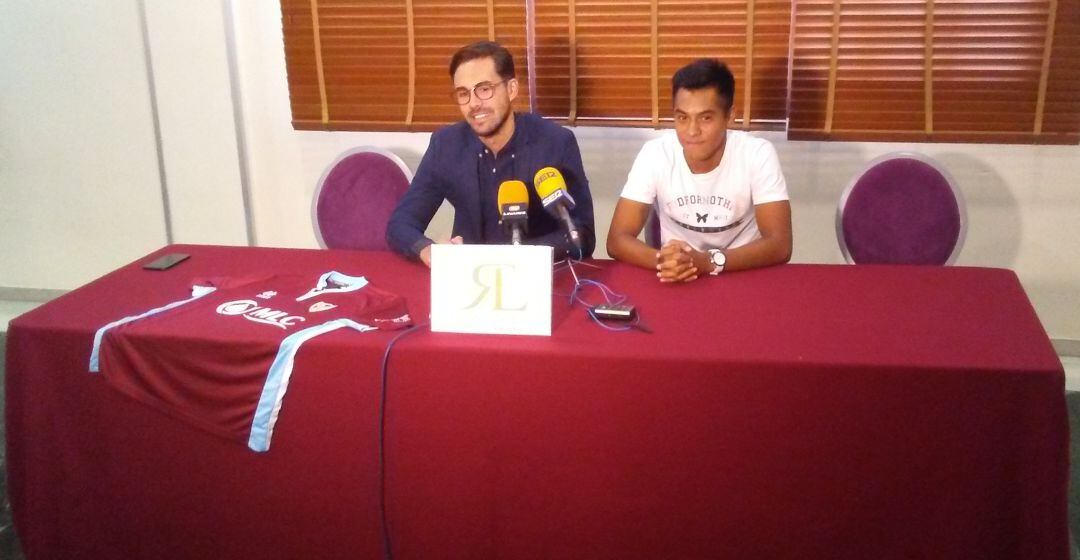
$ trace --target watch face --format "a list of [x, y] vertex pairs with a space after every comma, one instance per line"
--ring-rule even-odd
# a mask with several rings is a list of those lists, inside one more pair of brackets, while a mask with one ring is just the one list
[[724, 266], [726, 259], [726, 257], [724, 253], [720, 251], [716, 251], [712, 253], [711, 259], [714, 265], [718, 267]]

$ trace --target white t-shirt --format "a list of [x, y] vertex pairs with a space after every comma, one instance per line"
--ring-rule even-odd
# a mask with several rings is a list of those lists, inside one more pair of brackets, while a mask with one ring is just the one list
[[753, 205], [788, 200], [786, 184], [774, 147], [768, 141], [741, 131], [728, 130], [725, 148], [720, 164], [714, 170], [701, 174], [692, 173], [683, 155], [683, 150], [674, 130], [647, 142], [636, 158], [621, 195], [624, 198], [646, 204], [654, 204], [658, 211], [662, 244], [674, 239], [684, 240], [697, 250], [722, 249], [744, 245], [760, 237]]

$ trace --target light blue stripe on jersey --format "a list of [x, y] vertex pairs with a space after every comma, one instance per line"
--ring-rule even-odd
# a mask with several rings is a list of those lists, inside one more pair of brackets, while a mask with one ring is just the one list
[[173, 302], [161, 307], [155, 308], [138, 315], [126, 317], [110, 323], [98, 329], [95, 335], [89, 366], [89, 372], [96, 373], [100, 372], [99, 361], [100, 348], [105, 332], [116, 327], [127, 323], [145, 318], [180, 306], [189, 303], [215, 291], [212, 287], [197, 286], [192, 289], [193, 296], [187, 299]]
[[312, 338], [340, 328], [347, 327], [363, 332], [376, 329], [345, 318], [334, 320], [299, 331], [287, 337], [282, 341], [274, 361], [270, 367], [259, 402], [257, 406], [250, 432], [248, 447], [255, 452], [266, 452], [269, 448], [272, 435], [293, 368], [295, 356], [301, 345]]

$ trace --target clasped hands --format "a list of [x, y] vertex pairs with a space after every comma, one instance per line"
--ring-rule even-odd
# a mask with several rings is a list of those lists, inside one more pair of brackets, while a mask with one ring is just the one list
[[699, 275], [708, 274], [714, 267], [709, 254], [695, 249], [685, 242], [680, 240], [669, 240], [656, 254], [657, 262], [656, 266], [658, 279], [663, 283], [690, 282], [697, 279]]

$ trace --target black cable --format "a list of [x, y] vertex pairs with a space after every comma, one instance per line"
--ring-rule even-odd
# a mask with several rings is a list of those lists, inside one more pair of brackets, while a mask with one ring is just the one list
[[386, 560], [393, 560], [386, 506], [385, 447], [385, 418], [388, 382], [388, 367], [391, 350], [396, 342], [410, 333], [418, 331], [422, 327], [427, 326], [425, 323], [412, 326], [395, 336], [388, 344], [384, 353], [381, 369], [381, 395], [379, 407], [379, 429], [378, 448], [380, 517], [382, 537], [383, 555]]

